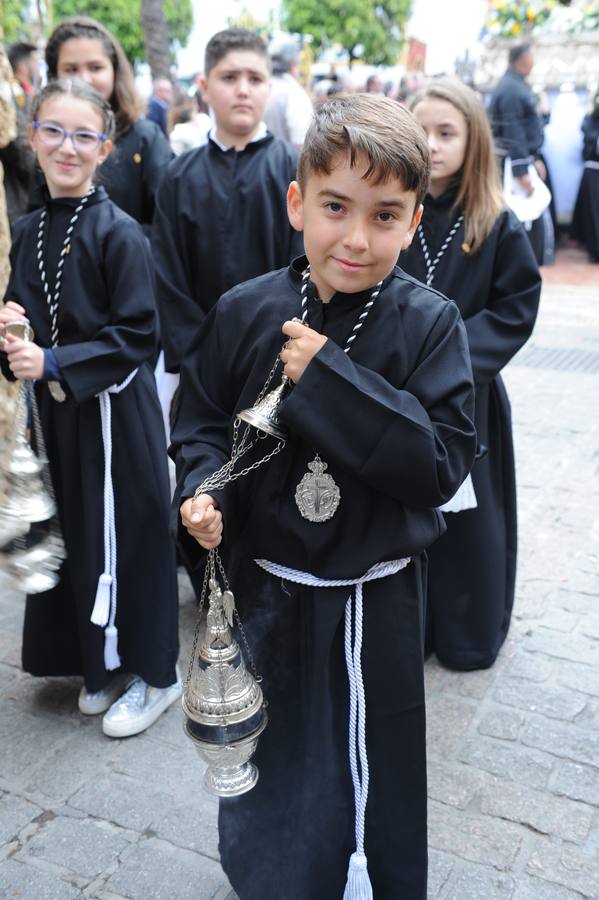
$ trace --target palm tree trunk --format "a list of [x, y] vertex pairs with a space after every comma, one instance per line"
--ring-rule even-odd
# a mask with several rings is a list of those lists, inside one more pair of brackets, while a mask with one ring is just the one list
[[163, 8], [163, 0], [142, 0], [141, 6], [142, 10], [142, 21], [147, 61], [149, 63], [153, 79], [164, 78], [170, 78], [170, 64], [171, 60], [167, 26]]

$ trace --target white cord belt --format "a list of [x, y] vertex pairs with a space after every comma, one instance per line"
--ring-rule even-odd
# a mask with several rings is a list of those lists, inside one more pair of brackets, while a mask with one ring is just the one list
[[[355, 821], [356, 849], [350, 859], [347, 882], [343, 900], [370, 900], [373, 896], [367, 869], [367, 860], [364, 847], [365, 815], [368, 796], [369, 776], [366, 742], [366, 703], [361, 661], [363, 616], [363, 585], [367, 582], [380, 579], [397, 573], [408, 565], [410, 558], [376, 563], [362, 576], [356, 579], [345, 579], [327, 580], [262, 559], [253, 560], [263, 569], [273, 575], [292, 582], [315, 587], [338, 587], [346, 586], [354, 588], [345, 605], [345, 655], [349, 684], [350, 701], [349, 724], [349, 756], [355, 799]], [[352, 647], [352, 604], [355, 609], [354, 636]]]
[[117, 605], [117, 549], [114, 494], [112, 475], [112, 442], [111, 395], [120, 393], [129, 385], [139, 371], [136, 367], [122, 383], [113, 385], [97, 395], [100, 406], [101, 423], [104, 454], [104, 568], [99, 577], [94, 605], [90, 619], [92, 623], [105, 628], [104, 639], [104, 659], [106, 669], [110, 671], [119, 667], [121, 662], [118, 652], [118, 634], [115, 624]]

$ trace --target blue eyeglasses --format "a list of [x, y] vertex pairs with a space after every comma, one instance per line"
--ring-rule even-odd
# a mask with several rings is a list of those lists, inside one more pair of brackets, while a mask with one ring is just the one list
[[70, 138], [74, 149], [81, 154], [91, 153], [97, 150], [102, 143], [108, 139], [107, 134], [84, 130], [68, 131], [55, 123], [34, 121], [32, 125], [42, 143], [55, 148], [62, 146], [66, 138]]

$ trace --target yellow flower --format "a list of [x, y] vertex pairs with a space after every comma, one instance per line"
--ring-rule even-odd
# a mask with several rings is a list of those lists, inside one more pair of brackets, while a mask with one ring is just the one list
[[519, 23], [515, 23], [512, 27], [512, 35], [516, 36], [520, 34], [522, 30], [521, 26]]

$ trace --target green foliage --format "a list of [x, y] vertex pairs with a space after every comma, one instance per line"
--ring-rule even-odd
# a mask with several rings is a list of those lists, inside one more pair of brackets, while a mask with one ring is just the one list
[[310, 34], [314, 40], [313, 46], [316, 54], [335, 43], [340, 44], [349, 54], [350, 62], [359, 56], [366, 63], [377, 65], [391, 65], [397, 62], [403, 39], [404, 26], [412, 8], [412, 0], [282, 0], [282, 10], [285, 29], [293, 33]]
[[[97, 19], [113, 32], [122, 44], [126, 54], [132, 62], [143, 61], [145, 57], [140, 0], [88, 0], [83, 6], [80, 0], [55, 0], [52, 4], [54, 25], [67, 16], [85, 14]], [[6, 44], [19, 39], [29, 39], [37, 37], [39, 30], [35, 6], [26, 0], [0, 0], [0, 9], [5, 33], [4, 40]], [[164, 0], [164, 9], [172, 48], [178, 45], [185, 45], [193, 25], [192, 0]]]
[[3, 42], [5, 46], [20, 40], [31, 40], [36, 34], [35, 26], [33, 24], [33, 11], [29, 2], [23, 2], [23, 0], [0, 0], [0, 20], [3, 30]]
[[[145, 57], [140, 0], [89, 0], [85, 5], [85, 14], [97, 19], [117, 36], [131, 62], [143, 61]], [[193, 23], [193, 16], [191, 0], [164, 0], [164, 10], [172, 46], [176, 43], [184, 46], [189, 36]], [[64, 17], [82, 13], [81, 0], [54, 0], [54, 21], [57, 22]]]

